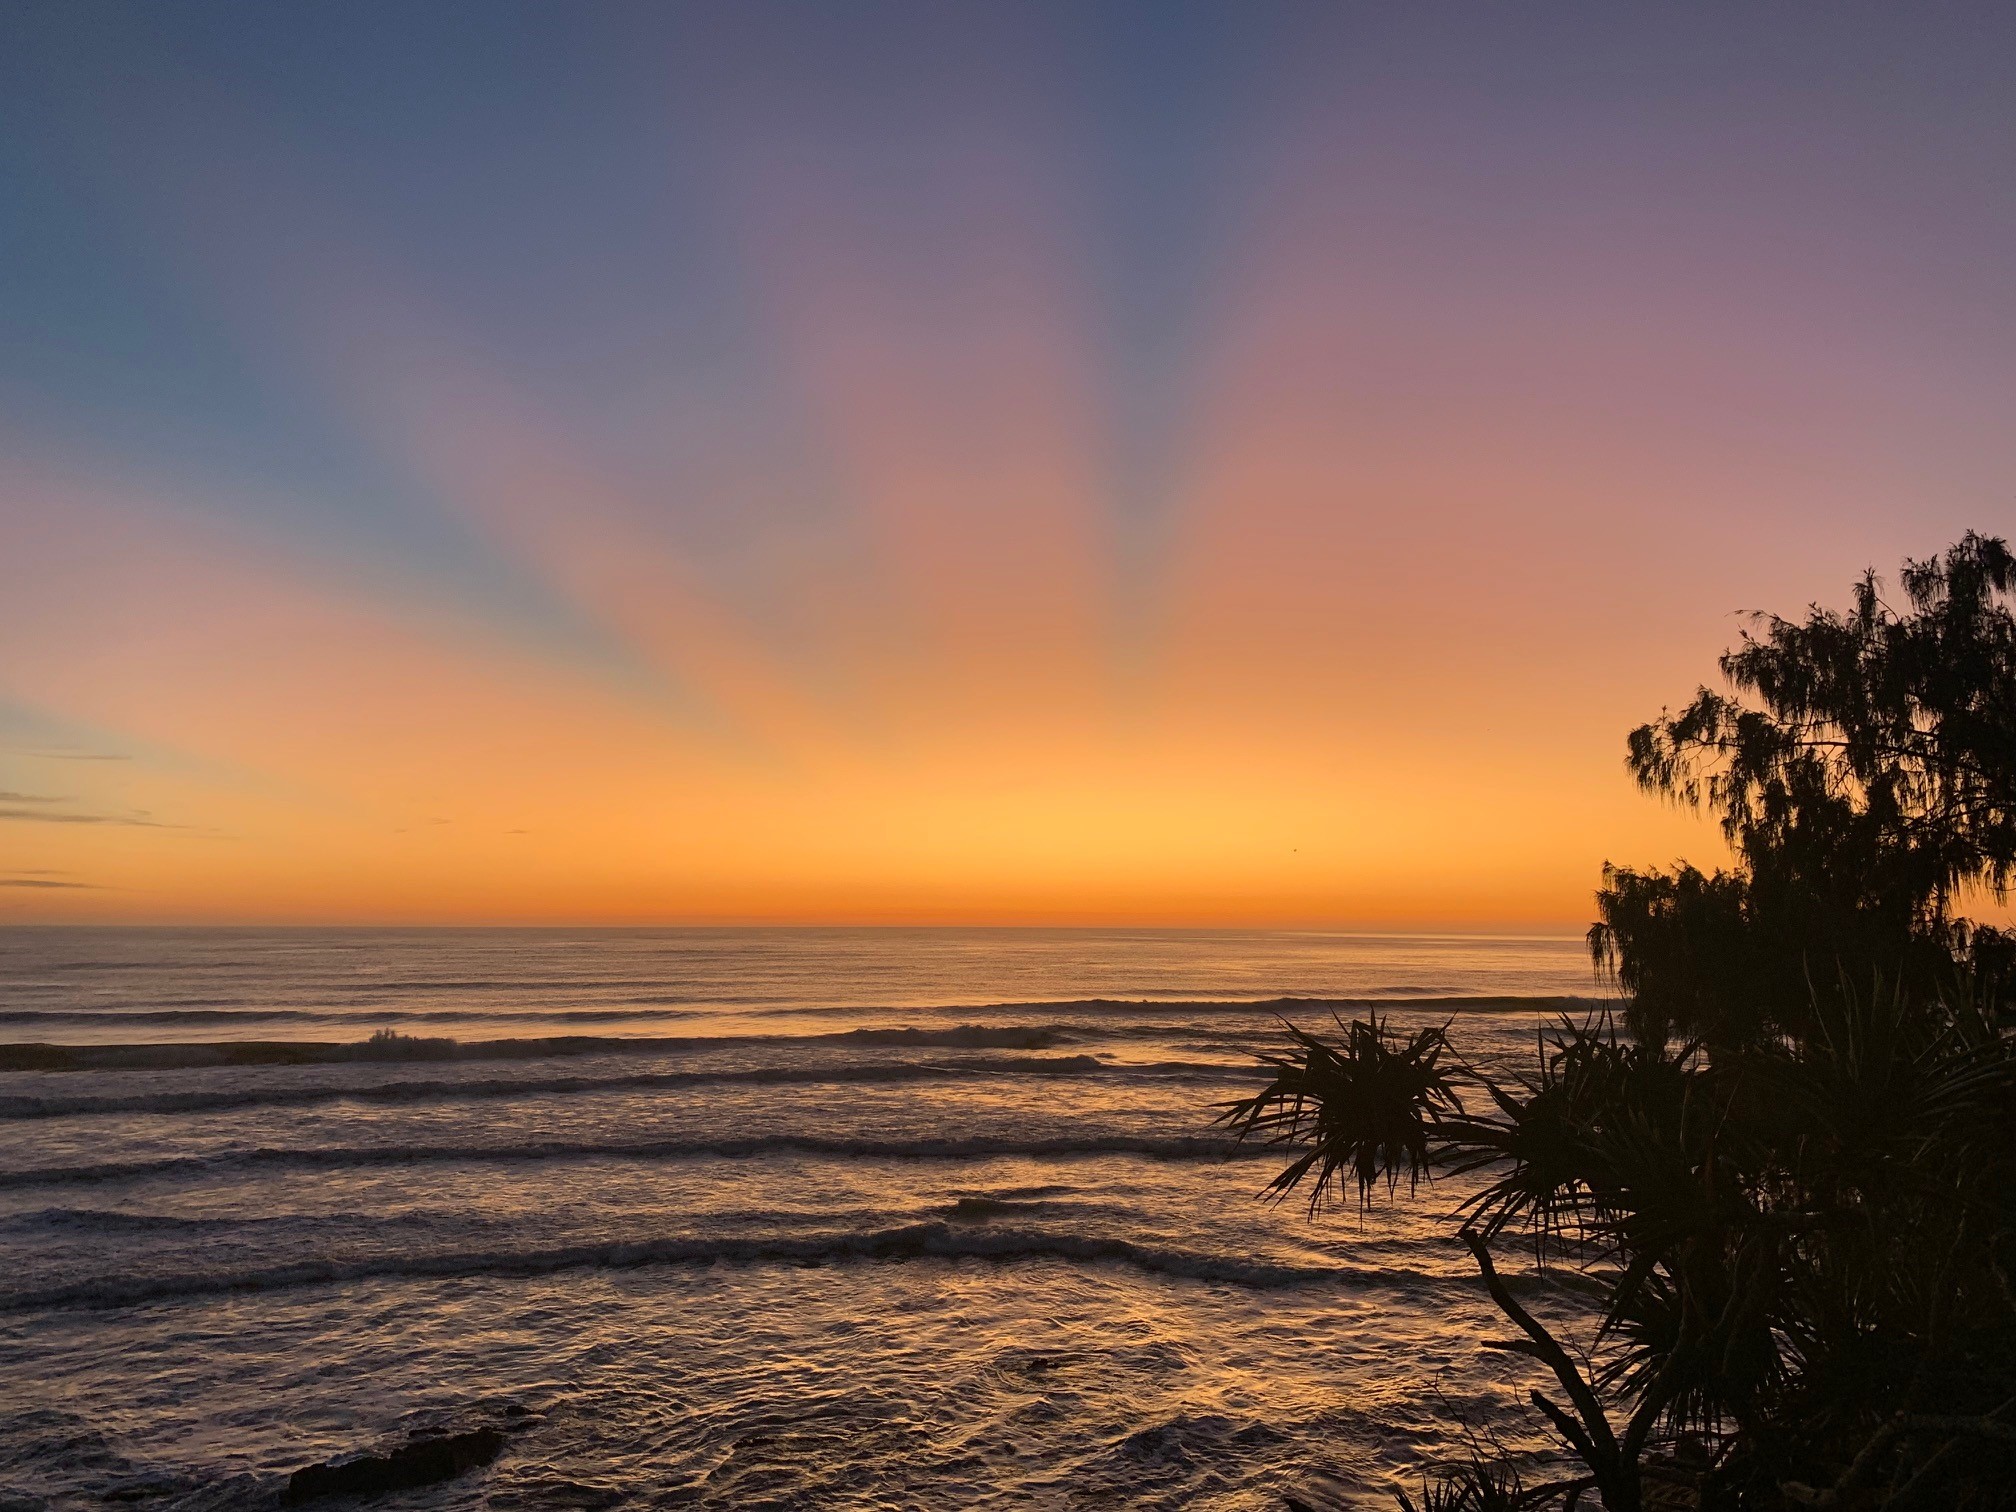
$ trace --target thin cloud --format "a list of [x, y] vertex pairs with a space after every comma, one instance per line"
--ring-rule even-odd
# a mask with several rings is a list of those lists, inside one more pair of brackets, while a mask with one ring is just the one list
[[21, 876], [17, 877], [0, 877], [0, 888], [85, 890], [103, 890], [98, 884], [51, 879], [43, 877]]
[[49, 804], [72, 801], [63, 797], [4, 791], [0, 791], [0, 804]]
[[5, 748], [5, 754], [17, 756], [69, 761], [129, 761], [133, 759], [129, 754], [38, 748]]
[[67, 812], [29, 808], [0, 806], [0, 821], [9, 821], [158, 828], [182, 828], [139, 815], [125, 815]]

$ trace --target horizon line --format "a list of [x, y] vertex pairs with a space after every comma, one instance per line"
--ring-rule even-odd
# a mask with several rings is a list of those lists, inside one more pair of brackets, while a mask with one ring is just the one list
[[811, 922], [747, 921], [721, 922], [617, 922], [518, 921], [502, 922], [175, 920], [22, 920], [0, 920], [0, 930], [179, 930], [415, 932], [587, 931], [610, 932], [915, 932], [1257, 934], [1366, 939], [1518, 940], [1581, 943], [1583, 933], [1546, 933], [1527, 928], [1360, 928], [1306, 924], [1189, 924], [1095, 923]]

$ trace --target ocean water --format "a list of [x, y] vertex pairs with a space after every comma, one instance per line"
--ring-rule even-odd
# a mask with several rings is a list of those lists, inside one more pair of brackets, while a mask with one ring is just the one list
[[1530, 1058], [1539, 1026], [1599, 994], [1580, 941], [1288, 933], [901, 930], [319, 931], [11, 929], [0, 935], [0, 1507], [277, 1507], [291, 1469], [428, 1430], [503, 1424], [509, 1443], [488, 1470], [386, 1499], [394, 1507], [1284, 1507], [1373, 1507], [1460, 1441], [1455, 1419], [1526, 1445], [1524, 1361], [1478, 1346], [1503, 1332], [1444, 1220], [1456, 1191], [1320, 1217], [1259, 1198], [1282, 1153], [1227, 1148], [1216, 1108], [1255, 1086], [1254, 1058], [1290, 1021], [1313, 1025], [1375, 1005], [1401, 1025], [1444, 1021], [1472, 1059]]

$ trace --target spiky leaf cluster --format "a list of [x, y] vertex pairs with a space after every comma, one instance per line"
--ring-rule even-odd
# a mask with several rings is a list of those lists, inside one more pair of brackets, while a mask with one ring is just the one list
[[[1401, 1034], [1375, 1019], [1348, 1024], [1333, 1038], [1298, 1030], [1268, 1086], [1225, 1112], [1237, 1134], [1298, 1147], [1273, 1191], [1309, 1190], [1313, 1207], [1348, 1179], [1362, 1203], [1428, 1177], [1469, 1176], [1457, 1220], [1497, 1301], [1522, 1334], [1507, 1345], [1549, 1366], [1561, 1388], [1533, 1398], [1615, 1512], [1645, 1505], [1647, 1474], [1684, 1434], [1715, 1449], [1695, 1488], [1712, 1506], [1797, 1507], [1797, 1492], [1849, 1482], [1867, 1495], [1834, 1504], [1907, 1507], [1936, 1487], [1940, 1507], [2016, 1506], [2016, 1067], [2016, 1047], [1971, 1003], [1845, 985], [1808, 1006], [1809, 1032], [1718, 1051], [1630, 1040], [1605, 1018], [1557, 1026], [1523, 1075], [1488, 1075], [1455, 1060], [1442, 1027]], [[1494, 1248], [1510, 1246], [1557, 1273], [1568, 1266], [1601, 1297], [1586, 1352], [1563, 1347], [1497, 1279]], [[1480, 1497], [1487, 1483], [1459, 1475], [1435, 1494]]]

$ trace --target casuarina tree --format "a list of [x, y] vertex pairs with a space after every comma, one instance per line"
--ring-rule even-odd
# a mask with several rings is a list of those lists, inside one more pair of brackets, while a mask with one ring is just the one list
[[1716, 815], [1735, 855], [1734, 867], [1716, 872], [1607, 869], [1591, 946], [1630, 996], [1632, 1029], [1643, 1038], [1675, 1033], [1727, 1044], [1770, 1033], [1847, 973], [1854, 980], [1890, 979], [1921, 991], [1944, 991], [1961, 975], [1989, 1002], [2011, 993], [2012, 937], [1969, 922], [1958, 910], [1970, 896], [2004, 900], [2016, 871], [2016, 564], [2004, 540], [1970, 533], [1940, 557], [1905, 563], [1895, 604], [1872, 571], [1857, 584], [1847, 612], [1811, 607], [1802, 620], [1762, 614], [1720, 663], [1729, 691], [1701, 688], [1688, 706], [1630, 732], [1627, 764], [1646, 790]]

